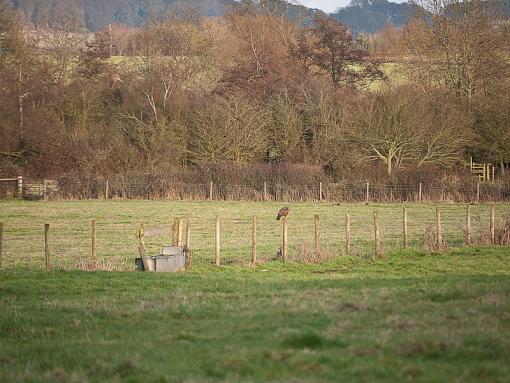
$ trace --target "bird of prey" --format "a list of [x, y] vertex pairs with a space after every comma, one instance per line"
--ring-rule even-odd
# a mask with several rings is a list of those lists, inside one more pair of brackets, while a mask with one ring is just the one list
[[279, 210], [276, 220], [280, 220], [281, 218], [285, 219], [288, 215], [289, 213], [289, 209], [288, 207], [284, 207]]
[[111, 74], [110, 83], [110, 87], [112, 88], [119, 82], [123, 82], [123, 81], [118, 73], [113, 73]]

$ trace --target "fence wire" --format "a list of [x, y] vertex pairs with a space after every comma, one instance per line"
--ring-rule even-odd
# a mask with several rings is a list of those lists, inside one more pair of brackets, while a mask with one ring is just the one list
[[[276, 201], [299, 202], [327, 201], [332, 202], [430, 202], [510, 202], [510, 185], [496, 182], [449, 184], [391, 184], [385, 185], [333, 183], [323, 183], [299, 185], [281, 183], [277, 184], [265, 183], [241, 185], [205, 182], [201, 183], [188, 183], [172, 180], [147, 177], [130, 178], [117, 177], [110, 179], [71, 179], [65, 178], [55, 181], [23, 179], [23, 196], [28, 199], [72, 200], [89, 199], [135, 199], [158, 200], [208, 200], [239, 201]], [[6, 180], [0, 183], [0, 198], [19, 197], [17, 181]]]

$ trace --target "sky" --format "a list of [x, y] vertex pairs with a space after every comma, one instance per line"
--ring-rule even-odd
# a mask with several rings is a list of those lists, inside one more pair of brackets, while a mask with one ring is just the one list
[[[297, 0], [301, 4], [311, 8], [317, 8], [329, 13], [334, 12], [337, 8], [346, 6], [351, 0]], [[402, 2], [405, 0], [388, 0], [394, 2]]]
[[349, 0], [298, 0], [301, 4], [306, 6], [310, 8], [315, 8], [320, 9], [326, 12], [330, 13], [336, 10], [337, 8], [345, 6], [351, 1]]

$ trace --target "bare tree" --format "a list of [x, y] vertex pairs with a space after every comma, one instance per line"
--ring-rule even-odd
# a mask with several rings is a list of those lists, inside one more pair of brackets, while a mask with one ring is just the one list
[[336, 87], [345, 86], [363, 88], [376, 80], [384, 79], [384, 74], [375, 60], [371, 58], [368, 51], [361, 46], [360, 42], [354, 39], [346, 26], [332, 19], [326, 18], [318, 18], [311, 29], [301, 34], [293, 51], [301, 62], [305, 65], [306, 71], [314, 71], [318, 73], [327, 73]]
[[37, 47], [33, 38], [26, 32], [19, 15], [14, 14], [7, 8], [0, 8], [0, 49], [2, 53], [0, 57], [0, 102], [2, 106], [0, 110], [0, 121], [10, 133], [7, 139], [0, 144], [4, 153], [13, 153], [20, 162], [27, 161], [29, 156], [34, 153], [34, 148], [38, 143], [31, 140], [29, 136], [40, 136], [40, 132], [33, 127], [44, 121], [48, 115], [46, 105], [51, 97], [54, 85], [54, 63], [46, 58], [37, 54]]
[[210, 162], [232, 161], [238, 163], [245, 163], [258, 160], [263, 157], [267, 147], [266, 136], [266, 130], [269, 119], [266, 112], [254, 106], [241, 96], [232, 95], [228, 98], [217, 98], [196, 110], [191, 119], [189, 149], [191, 161], [195, 163]]
[[474, 102], [474, 112], [475, 116], [474, 131], [476, 138], [471, 145], [474, 152], [480, 160], [498, 163], [502, 174], [506, 172], [505, 165], [510, 163], [510, 110], [508, 106], [510, 105], [510, 84], [506, 81], [502, 81], [501, 85], [493, 88], [493, 93], [489, 96], [476, 98]]
[[387, 174], [391, 176], [395, 169], [403, 168], [411, 164], [421, 165], [428, 164], [448, 166], [460, 161], [466, 144], [470, 138], [465, 128], [467, 122], [455, 108], [453, 104], [448, 103], [446, 107], [430, 99], [428, 95], [418, 93], [411, 89], [401, 88], [385, 93], [365, 96], [352, 110], [352, 129], [350, 133], [350, 140], [360, 149], [360, 160], [365, 161], [380, 161], [386, 166]]
[[225, 71], [219, 88], [220, 92], [242, 91], [252, 97], [261, 97], [280, 92], [285, 89], [291, 89], [302, 80], [294, 60], [290, 57], [289, 48], [291, 42], [298, 27], [291, 21], [268, 12], [260, 13], [234, 12], [225, 16], [232, 36], [228, 43], [235, 43], [236, 49], [229, 66]]
[[498, 79], [507, 75], [508, 69], [505, 58], [503, 54], [504, 40], [498, 30], [494, 26], [494, 19], [487, 10], [487, 4], [479, 0], [424, 0], [421, 7], [415, 8], [422, 10], [411, 23], [404, 28], [403, 35], [403, 45], [404, 49], [402, 59], [407, 74], [412, 78], [428, 86], [439, 85], [453, 92], [459, 97], [469, 103], [476, 94], [488, 92]]
[[81, 48], [85, 47], [86, 36], [75, 31], [75, 27], [70, 27], [54, 28], [47, 26], [40, 26], [38, 30], [39, 47], [43, 53], [54, 58], [57, 68], [57, 81], [61, 84], [65, 81], [69, 81], [69, 72], [76, 64]]
[[290, 97], [287, 92], [275, 96], [271, 101], [268, 106], [271, 112], [271, 121], [268, 126], [268, 133], [269, 145], [267, 158], [271, 160], [298, 160], [302, 159], [302, 147], [304, 144], [304, 125], [300, 113], [298, 105]]
[[308, 160], [320, 165], [324, 165], [336, 162], [339, 156], [344, 155], [346, 127], [346, 118], [345, 107], [353, 96], [348, 90], [343, 90], [335, 88], [326, 80], [322, 80], [311, 82], [308, 87], [304, 92], [304, 99], [301, 106], [305, 129], [305, 140], [308, 151]]

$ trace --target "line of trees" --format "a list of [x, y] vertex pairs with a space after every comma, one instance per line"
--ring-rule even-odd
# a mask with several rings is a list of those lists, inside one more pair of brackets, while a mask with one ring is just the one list
[[[267, 170], [267, 164], [294, 165], [336, 180], [381, 177], [395, 180], [430, 172], [438, 174], [448, 169], [459, 168], [470, 155], [479, 161], [498, 161], [502, 174], [510, 160], [510, 90], [508, 57], [509, 25], [492, 17], [481, 1], [424, 3], [425, 13], [419, 14], [401, 30], [388, 30], [367, 40], [354, 38], [347, 28], [333, 19], [319, 18], [307, 27], [288, 18], [276, 8], [254, 6], [250, 1], [232, 7], [225, 17], [214, 19], [203, 18], [195, 9], [183, 8], [133, 29], [118, 25], [92, 35], [82, 34], [67, 20], [33, 30], [4, 1], [0, 8], [0, 168], [2, 175], [17, 174], [46, 177], [74, 174], [101, 176], [132, 173], [175, 174], [184, 169], [223, 165], [230, 170], [232, 164]], [[391, 63], [380, 63], [390, 56]]]

